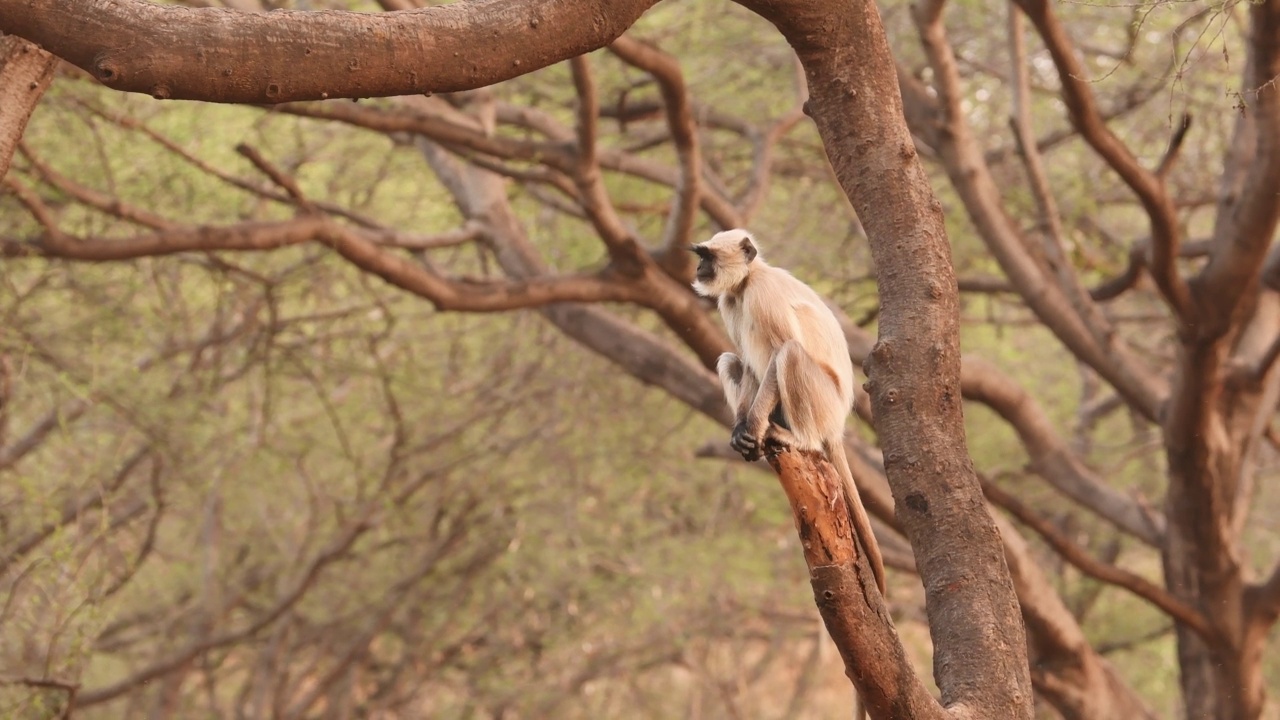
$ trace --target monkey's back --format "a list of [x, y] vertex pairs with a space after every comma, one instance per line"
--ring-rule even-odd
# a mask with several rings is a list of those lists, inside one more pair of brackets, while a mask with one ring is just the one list
[[[759, 267], [754, 268], [738, 298], [721, 297], [721, 309], [727, 328], [747, 367], [758, 378], [763, 377], [770, 359], [785, 342], [795, 338], [813, 358], [833, 359], [822, 364], [837, 382], [845, 414], [852, 406], [854, 391], [853, 369], [844, 335], [837, 319], [815, 291], [784, 269], [761, 263]], [[746, 332], [748, 319], [754, 319], [754, 332]]]

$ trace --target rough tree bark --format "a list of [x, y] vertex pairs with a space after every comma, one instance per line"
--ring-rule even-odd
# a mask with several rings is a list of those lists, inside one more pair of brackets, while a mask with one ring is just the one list
[[52, 80], [59, 59], [19, 36], [0, 36], [0, 103], [0, 178], [7, 174], [14, 153], [32, 112]]
[[920, 720], [951, 717], [941, 708], [917, 677], [901, 644], [864, 553], [858, 552], [848, 514], [831, 510], [845, 507], [842, 484], [834, 468], [818, 453], [789, 451], [768, 458], [789, 500], [811, 578], [815, 601], [827, 628], [840, 651], [848, 674], [872, 717]]
[[1274, 354], [1256, 351], [1248, 328], [1253, 322], [1262, 325], [1274, 338], [1276, 323], [1267, 321], [1259, 294], [1263, 263], [1280, 221], [1280, 207], [1275, 193], [1280, 184], [1280, 62], [1280, 2], [1272, 0], [1250, 6], [1249, 61], [1243, 75], [1247, 108], [1238, 125], [1232, 155], [1243, 162], [1227, 171], [1238, 179], [1226, 182], [1219, 203], [1209, 264], [1190, 282], [1191, 308], [1182, 316], [1176, 390], [1163, 427], [1169, 464], [1168, 533], [1164, 555], [1166, 581], [1175, 595], [1202, 608], [1214, 624], [1215, 636], [1210, 642], [1178, 626], [1180, 668], [1188, 718], [1211, 717], [1233, 720], [1252, 720], [1261, 716], [1265, 699], [1261, 659], [1274, 615], [1275, 585], [1252, 585], [1248, 576], [1238, 517], [1247, 512], [1252, 496], [1245, 490], [1257, 441], [1275, 409], [1277, 374]]
[[[900, 520], [912, 544], [923, 583], [935, 650], [935, 675], [946, 706], [968, 707], [980, 717], [1030, 717], [1032, 692], [1025, 656], [1025, 636], [998, 532], [986, 508], [966, 449], [961, 405], [958, 292], [941, 212], [905, 124], [895, 70], [876, 6], [870, 2], [744, 2], [781, 29], [805, 66], [810, 90], [806, 111], [814, 118], [837, 176], [864, 224], [871, 243], [881, 301], [879, 339], [866, 365], [875, 419]], [[962, 559], [953, 551], [963, 546], [971, 551]]]

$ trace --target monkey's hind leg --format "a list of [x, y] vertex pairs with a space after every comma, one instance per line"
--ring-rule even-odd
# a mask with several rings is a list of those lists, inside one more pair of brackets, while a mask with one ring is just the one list
[[768, 434], [770, 444], [805, 450], [822, 450], [828, 438], [842, 436], [847, 409], [842, 407], [840, 390], [835, 379], [829, 370], [815, 361], [799, 342], [791, 340], [783, 344], [775, 356], [773, 366], [780, 403], [786, 423], [786, 427], [770, 426]]

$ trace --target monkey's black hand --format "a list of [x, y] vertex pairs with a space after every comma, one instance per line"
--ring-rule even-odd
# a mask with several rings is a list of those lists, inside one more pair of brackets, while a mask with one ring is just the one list
[[730, 444], [733, 449], [741, 454], [746, 461], [754, 461], [762, 458], [761, 445], [761, 440], [758, 433], [752, 431], [746, 421], [740, 421], [735, 426], [732, 433]]

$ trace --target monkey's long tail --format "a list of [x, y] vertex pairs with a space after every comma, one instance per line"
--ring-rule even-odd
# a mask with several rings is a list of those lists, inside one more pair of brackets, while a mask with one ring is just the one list
[[882, 554], [854, 481], [846, 456], [843, 443], [835, 442], [828, 447], [828, 454], [841, 477], [843, 483], [851, 521], [857, 541], [866, 554], [879, 590], [882, 596], [886, 595], [885, 573]]

